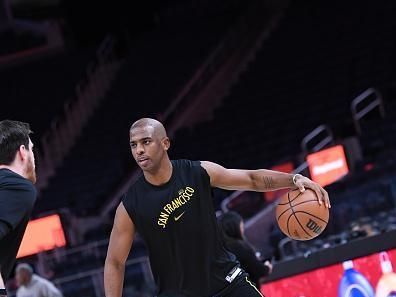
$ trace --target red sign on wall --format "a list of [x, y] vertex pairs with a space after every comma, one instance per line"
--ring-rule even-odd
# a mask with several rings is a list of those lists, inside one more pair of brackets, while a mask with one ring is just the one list
[[64, 233], [59, 215], [55, 214], [49, 216], [34, 220], [30, 221], [27, 227], [18, 252], [17, 257], [18, 258], [35, 254], [44, 251], [50, 250], [59, 247], [65, 246], [66, 244]]
[[336, 181], [347, 174], [349, 171], [345, 154], [344, 149], [342, 145], [338, 145], [309, 155], [307, 157], [307, 162], [309, 167], [310, 175], [312, 180], [318, 183], [322, 186], [328, 185]]

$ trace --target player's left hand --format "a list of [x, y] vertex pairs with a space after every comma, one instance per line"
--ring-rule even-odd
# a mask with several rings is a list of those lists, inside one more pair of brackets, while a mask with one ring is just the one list
[[301, 191], [299, 192], [304, 192], [306, 188], [313, 190], [316, 194], [318, 198], [318, 201], [321, 206], [324, 202], [324, 205], [328, 208], [332, 207], [331, 206], [329, 196], [326, 190], [323, 189], [319, 184], [314, 182], [308, 178], [299, 174], [297, 174], [294, 179], [294, 183], [296, 187]]

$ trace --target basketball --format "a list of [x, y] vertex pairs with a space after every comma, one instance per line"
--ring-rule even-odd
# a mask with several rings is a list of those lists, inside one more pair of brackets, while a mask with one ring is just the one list
[[302, 193], [297, 189], [290, 191], [281, 197], [276, 208], [276, 217], [279, 227], [284, 234], [289, 237], [296, 240], [309, 240], [315, 238], [323, 232], [327, 225], [329, 218], [329, 209], [325, 207], [324, 202], [321, 206], [318, 202], [318, 198], [316, 194], [313, 190], [307, 189]]

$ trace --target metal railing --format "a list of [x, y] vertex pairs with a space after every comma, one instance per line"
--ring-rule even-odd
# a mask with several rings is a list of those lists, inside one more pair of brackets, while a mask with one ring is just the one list
[[[385, 117], [385, 111], [382, 96], [380, 92], [374, 88], [369, 88], [354, 99], [351, 103], [351, 110], [354, 123], [356, 131], [359, 135], [363, 133], [362, 132], [360, 121], [362, 119], [369, 113], [373, 110], [378, 107], [381, 117]], [[364, 101], [368, 104], [362, 108], [361, 106]]]
[[[351, 109], [356, 130], [358, 134], [362, 133], [360, 124], [360, 120], [373, 110], [378, 107], [381, 117], [385, 117], [385, 111], [382, 96], [379, 91], [374, 88], [369, 88], [354, 99], [351, 103]], [[304, 137], [301, 143], [301, 150], [305, 153], [318, 151], [330, 144], [334, 144], [334, 136], [329, 126], [323, 124], [316, 128]], [[223, 200], [221, 204], [222, 211], [228, 211], [228, 205], [235, 199], [236, 199], [245, 191], [235, 191], [228, 197]], [[303, 172], [308, 166], [307, 162], [302, 162], [292, 173], [294, 174]], [[317, 143], [310, 149], [309, 145], [313, 140], [318, 140]], [[359, 108], [363, 102], [370, 102], [365, 107]], [[324, 134], [323, 138], [319, 140], [318, 139], [318, 135]]]
[[[91, 292], [91, 297], [101, 297], [105, 296], [103, 283], [104, 284], [103, 278], [104, 266], [99, 268], [93, 269], [75, 274], [57, 278], [52, 281], [63, 293], [67, 297], [75, 295], [73, 291], [86, 290]], [[125, 279], [124, 283], [126, 292], [130, 287], [140, 287], [144, 284], [148, 288], [145, 290], [152, 290], [154, 287], [154, 282], [148, 257], [146, 256], [127, 260], [125, 266]], [[132, 270], [133, 272], [140, 271], [141, 273], [138, 280], [128, 278], [128, 270]], [[14, 297], [16, 294], [15, 290], [8, 293], [10, 297]], [[142, 284], [141, 277], [143, 277], [143, 282]], [[68, 270], [66, 266], [64, 270]]]
[[[302, 141], [301, 142], [301, 148], [303, 152], [307, 154], [309, 151], [315, 152], [330, 144], [334, 143], [334, 139], [333, 134], [329, 126], [325, 125], [320, 125], [304, 137]], [[322, 134], [325, 134], [325, 137], [324, 137], [315, 145], [311, 148], [310, 149], [309, 144], [315, 140], [318, 140], [318, 136]]]

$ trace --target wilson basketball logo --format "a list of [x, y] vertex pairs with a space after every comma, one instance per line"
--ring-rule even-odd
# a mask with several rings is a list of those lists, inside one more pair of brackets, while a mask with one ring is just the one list
[[309, 219], [308, 223], [306, 225], [307, 228], [317, 234], [320, 234], [322, 229], [321, 226], [318, 225], [314, 220], [310, 219]]

